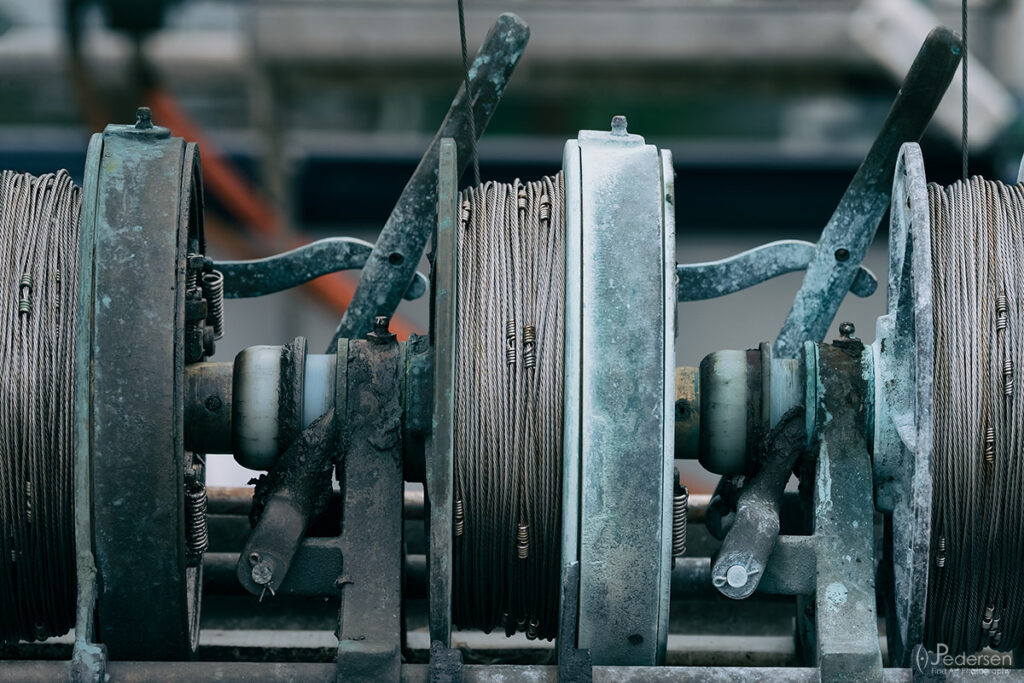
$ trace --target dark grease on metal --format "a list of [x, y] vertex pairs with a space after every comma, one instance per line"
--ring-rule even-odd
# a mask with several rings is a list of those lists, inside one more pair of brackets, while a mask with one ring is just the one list
[[395, 340], [384, 344], [352, 339], [348, 344], [347, 371], [347, 435], [349, 443], [343, 466], [339, 470], [343, 501], [341, 541], [345, 560], [339, 616], [337, 670], [339, 678], [348, 681], [399, 680], [401, 675], [402, 619], [402, 511], [404, 492], [402, 450], [403, 349]]
[[[694, 264], [680, 264], [676, 266], [678, 295], [679, 302], [709, 299], [734, 293], [788, 273], [807, 269], [814, 257], [816, 247], [813, 243], [796, 240], [782, 240], [763, 245], [721, 260]], [[850, 285], [850, 291], [860, 298], [870, 296], [877, 289], [877, 279], [872, 272], [863, 266], [859, 266]]]
[[[247, 298], [263, 296], [301, 285], [323, 275], [340, 271], [362, 269], [373, 249], [373, 245], [358, 239], [346, 237], [329, 237], [270, 257], [250, 260], [214, 262], [213, 267], [224, 274], [224, 298]], [[402, 296], [407, 300], [417, 299], [425, 293], [427, 284], [426, 276], [417, 272]]]
[[426, 440], [432, 432], [434, 380], [434, 353], [428, 342], [427, 337], [422, 335], [411, 335], [404, 347], [405, 354], [404, 367], [406, 378], [406, 388], [403, 409], [403, 446], [405, 477], [406, 481], [425, 482], [425, 456]]
[[279, 445], [282, 451], [290, 446], [303, 431], [305, 369], [308, 341], [303, 337], [297, 337], [293, 342], [282, 347], [280, 366], [278, 424]]
[[[788, 411], [766, 437], [763, 446], [766, 459], [759, 472], [744, 488], [738, 499], [736, 517], [715, 559], [712, 571], [714, 584], [723, 595], [736, 599], [742, 599], [752, 595], [764, 575], [765, 567], [778, 539], [782, 498], [786, 483], [798, 458], [805, 448], [806, 436], [803, 406], [798, 406]], [[744, 583], [738, 585], [726, 578], [733, 571], [737, 576], [740, 572], [741, 567]]]
[[[454, 138], [458, 149], [459, 170], [463, 169], [470, 158], [471, 142], [464, 85], [458, 92], [444, 121], [402, 193], [363, 269], [357, 290], [336, 331], [327, 352], [334, 352], [339, 338], [358, 338], [370, 331], [375, 315], [391, 316], [409, 285], [427, 242], [434, 231], [437, 215], [437, 174], [440, 142], [444, 138]], [[477, 137], [482, 135], [496, 108], [509, 78], [523, 53], [529, 36], [529, 28], [518, 16], [503, 13], [487, 34], [469, 72], [470, 90], [473, 94], [472, 109]], [[401, 254], [403, 259], [393, 259], [394, 254]]]
[[[251, 518], [256, 523], [238, 560], [237, 573], [240, 583], [253, 594], [260, 595], [265, 588], [276, 593], [288, 573], [311, 519], [321, 513], [326, 507], [331, 495], [331, 475], [337, 455], [337, 435], [334, 408], [318, 418], [295, 440], [275, 463], [273, 469], [258, 479]], [[263, 575], [253, 570], [258, 564]]]
[[[161, 127], [139, 129], [133, 126], [108, 126], [104, 133], [95, 209], [95, 252], [104, 258], [96, 259], [93, 272], [92, 425], [91, 435], [94, 544], [100, 588], [96, 612], [100, 640], [106, 644], [112, 658], [183, 659], [194, 653], [198, 638], [199, 570], [187, 568], [184, 505], [183, 393], [186, 255], [190, 244], [198, 246], [202, 207], [197, 196], [198, 157], [195, 148]], [[159, 605], [159, 619], [143, 606]]]
[[[773, 349], [778, 357], [794, 358], [799, 354], [803, 341], [822, 341], [845, 294], [849, 289], [889, 203], [895, 165], [902, 143], [919, 140], [947, 89], [960, 61], [962, 47], [960, 38], [950, 30], [940, 27], [930, 33], [912, 65], [881, 130], [822, 233], [814, 259], [809, 266], [803, 283]], [[840, 248], [848, 252], [846, 260], [838, 260]]]

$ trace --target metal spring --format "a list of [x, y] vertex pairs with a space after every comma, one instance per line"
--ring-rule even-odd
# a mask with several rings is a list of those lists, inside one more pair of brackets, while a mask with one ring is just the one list
[[550, 221], [551, 213], [551, 204], [550, 200], [546, 194], [542, 194], [539, 205], [539, 218], [542, 223], [547, 223]]
[[678, 473], [677, 469], [675, 491], [673, 499], [672, 544], [672, 557], [681, 557], [686, 553], [687, 530], [688, 492], [687, 487], [679, 485]]
[[524, 365], [526, 369], [533, 369], [536, 365], [536, 352], [535, 348], [536, 334], [535, 326], [531, 325], [526, 325], [523, 329], [523, 351]]
[[467, 224], [471, 216], [471, 202], [468, 200], [464, 200], [460, 207], [460, 220], [463, 226]]
[[517, 533], [517, 555], [519, 559], [527, 559], [529, 555], [529, 523], [522, 522], [518, 524]]
[[[186, 294], [199, 288], [199, 272], [193, 268], [186, 268]], [[189, 253], [185, 262], [189, 262], [193, 257], [197, 257], [199, 254]]]
[[208, 548], [209, 542], [207, 519], [207, 494], [205, 485], [201, 481], [192, 480], [186, 483], [185, 493], [186, 497], [186, 540], [190, 565], [198, 564], [202, 556]]
[[939, 536], [938, 545], [935, 562], [937, 567], [941, 569], [945, 566], [946, 556], [946, 540], [944, 536]]
[[525, 187], [521, 186], [518, 191], [517, 198], [517, 204], [518, 210], [522, 212], [527, 209], [527, 193]]
[[1007, 322], [1008, 300], [1006, 295], [998, 295], [996, 302], [996, 330], [999, 331], [1005, 330], [1007, 326]]
[[986, 462], [990, 464], [994, 463], [995, 455], [995, 428], [990, 426], [986, 429], [984, 449], [984, 457]]
[[32, 314], [32, 305], [31, 296], [33, 284], [33, 279], [31, 275], [26, 274], [21, 277], [19, 284], [19, 303], [18, 308], [19, 316], [27, 316]]
[[224, 329], [224, 276], [220, 271], [214, 270], [202, 275], [201, 283], [204, 296], [208, 300], [209, 310], [208, 317], [211, 321], [214, 329], [214, 338], [218, 340], [222, 338]]
[[27, 479], [25, 482], [25, 488], [26, 506], [25, 510], [26, 516], [26, 521], [31, 524], [33, 520], [33, 507], [32, 503], [33, 499], [33, 492], [32, 481]]
[[539, 621], [536, 619], [531, 619], [528, 624], [526, 631], [526, 638], [529, 640], [536, 640], [538, 637], [539, 625]]
[[506, 321], [505, 335], [506, 337], [506, 345], [505, 349], [506, 363], [509, 366], [514, 366], [516, 362], [516, 328], [514, 320], [510, 319]]
[[1005, 359], [1003, 365], [1003, 392], [1005, 396], [1011, 396], [1014, 391], [1014, 362], [1010, 359]]
[[464, 507], [463, 500], [460, 498], [455, 500], [454, 505], [454, 530], [457, 537], [463, 535], [465, 523], [464, 520]]

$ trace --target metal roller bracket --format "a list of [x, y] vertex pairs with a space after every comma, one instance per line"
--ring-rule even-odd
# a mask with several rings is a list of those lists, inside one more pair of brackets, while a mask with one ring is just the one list
[[[362, 269], [375, 246], [371, 243], [351, 237], [333, 237], [319, 240], [291, 250], [265, 258], [249, 260], [215, 262], [213, 266], [224, 275], [224, 298], [249, 298], [267, 295], [304, 284], [318, 277], [340, 271]], [[414, 300], [426, 293], [427, 277], [417, 271], [403, 296], [407, 300]]]
[[[721, 260], [691, 264], [676, 265], [678, 302], [705, 300], [734, 293], [791, 272], [806, 270], [812, 261], [816, 250], [816, 244], [799, 240], [782, 240], [759, 246]], [[869, 269], [861, 265], [857, 270], [849, 290], [858, 297], [867, 297], [874, 293], [877, 287], [877, 279]]]

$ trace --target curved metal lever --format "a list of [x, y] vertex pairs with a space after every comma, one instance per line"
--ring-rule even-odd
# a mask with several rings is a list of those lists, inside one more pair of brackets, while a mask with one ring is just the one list
[[[782, 240], [763, 245], [724, 259], [702, 263], [677, 265], [676, 269], [678, 281], [678, 301], [697, 301], [726, 295], [745, 289], [790, 272], [806, 270], [814, 257], [817, 245], [809, 242], [797, 240]], [[870, 296], [877, 288], [877, 279], [871, 271], [860, 265], [849, 290], [860, 298]]]
[[[346, 237], [335, 237], [319, 240], [295, 249], [266, 258], [241, 261], [222, 261], [214, 263], [214, 267], [224, 274], [224, 298], [247, 298], [263, 296], [300, 285], [323, 275], [344, 270], [357, 270], [363, 267], [373, 249], [373, 244], [362, 240]], [[417, 271], [403, 296], [407, 300], [417, 299], [425, 293], [427, 285], [427, 277]]]

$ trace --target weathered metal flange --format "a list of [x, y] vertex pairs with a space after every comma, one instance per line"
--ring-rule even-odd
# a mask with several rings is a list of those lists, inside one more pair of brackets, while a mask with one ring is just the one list
[[562, 571], [579, 561], [579, 603], [577, 647], [591, 650], [594, 664], [653, 665], [662, 659], [666, 642], [670, 577], [672, 471], [674, 447], [674, 385], [675, 287], [674, 178], [670, 154], [645, 143], [641, 136], [628, 134], [624, 117], [614, 118], [611, 132], [584, 131], [566, 144], [563, 161], [566, 186], [566, 320]]
[[[96, 634], [114, 658], [174, 660], [189, 657], [197, 647], [201, 567], [188, 567], [184, 506], [184, 474], [189, 465], [183, 445], [183, 395], [186, 253], [202, 251], [202, 186], [197, 148], [141, 116], [136, 126], [110, 126], [94, 140], [86, 171], [83, 240], [83, 310], [91, 321], [83, 329], [78, 368], [79, 427], [89, 431], [79, 435], [78, 447], [86, 449], [78, 465], [87, 465], [91, 477], [91, 523], [97, 573]], [[76, 487], [76, 511], [81, 517], [89, 507], [80, 503], [90, 490]]]
[[873, 347], [875, 371], [874, 471], [876, 508], [892, 513], [891, 533], [893, 622], [888, 630], [890, 656], [895, 664], [905, 667], [911, 648], [923, 639], [931, 534], [932, 481], [930, 467], [933, 439], [933, 362], [934, 352], [931, 241], [928, 195], [922, 154], [916, 142], [902, 146], [896, 167], [891, 206], [887, 314], [879, 318]]

